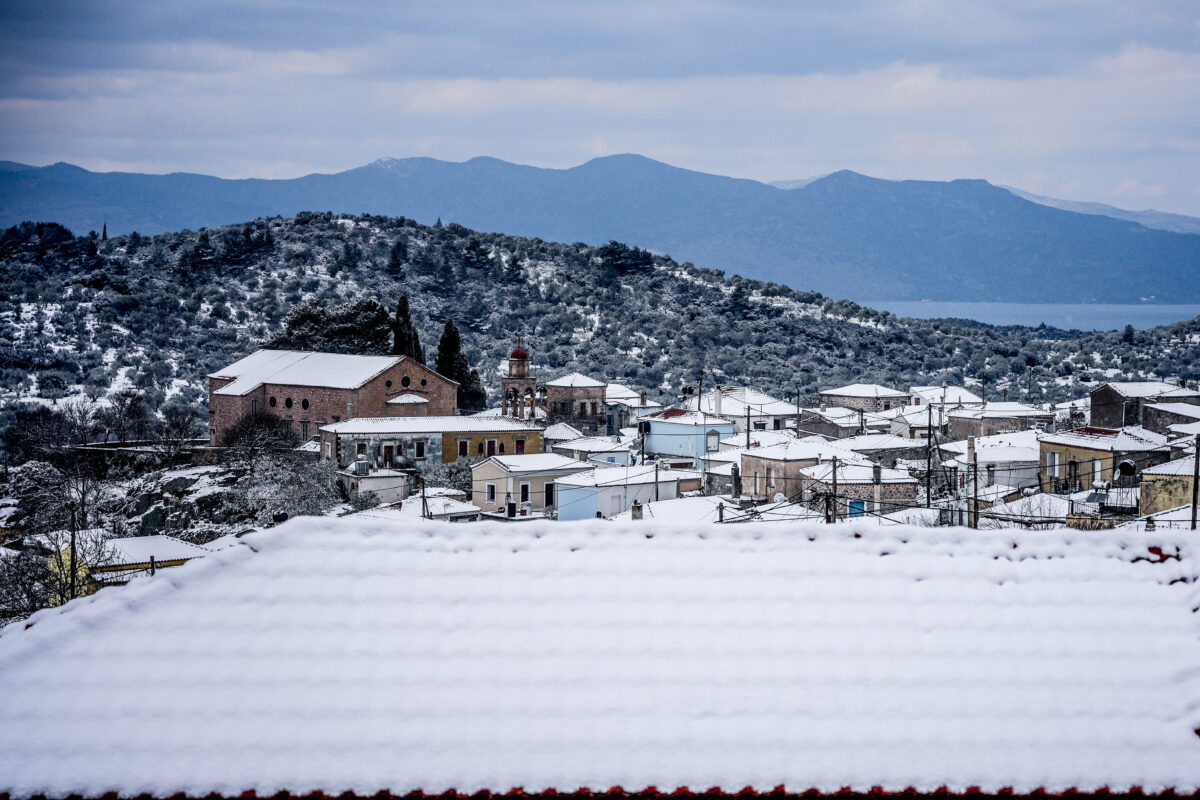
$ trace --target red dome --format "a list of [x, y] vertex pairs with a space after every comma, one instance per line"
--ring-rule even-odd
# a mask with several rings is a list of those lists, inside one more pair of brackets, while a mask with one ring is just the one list
[[528, 359], [528, 354], [522, 347], [516, 347], [510, 355], [510, 359]]

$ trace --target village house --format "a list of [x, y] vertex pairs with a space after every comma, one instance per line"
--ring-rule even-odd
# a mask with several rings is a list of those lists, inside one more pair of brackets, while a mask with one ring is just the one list
[[721, 440], [734, 434], [734, 425], [731, 420], [702, 412], [688, 411], [681, 409], [667, 409], [642, 420], [648, 426], [644, 438], [645, 454], [650, 455], [691, 459], [694, 465], [707, 453], [717, 451]]
[[[978, 437], [973, 440], [976, 467], [980, 473], [980, 486], [996, 484], [1009, 486], [1019, 489], [1040, 487], [1041, 478], [1040, 446], [1037, 432], [1032, 430]], [[968, 490], [971, 479], [970, 441], [963, 440], [940, 445], [938, 449], [942, 456], [949, 456], [935, 473], [935, 483], [948, 486], [959, 496]]]
[[608, 383], [605, 389], [605, 404], [607, 416], [607, 433], [611, 435], [616, 434], [623, 428], [635, 425], [643, 416], [663, 410], [662, 404], [647, 399], [645, 391], [637, 392], [622, 384]]
[[897, 461], [903, 459], [924, 461], [928, 447], [924, 440], [917, 441], [888, 433], [874, 433], [849, 437], [838, 441], [839, 446], [853, 452], [870, 461], [888, 468], [895, 468]]
[[1145, 403], [1142, 408], [1142, 424], [1146, 429], [1157, 433], [1166, 434], [1171, 433], [1173, 425], [1187, 425], [1200, 422], [1200, 404], [1193, 404], [1184, 402]]
[[1149, 427], [1143, 417], [1145, 407], [1150, 404], [1167, 403], [1183, 403], [1200, 406], [1200, 391], [1189, 389], [1179, 384], [1160, 381], [1107, 382], [1090, 392], [1090, 424], [1101, 428], [1118, 428], [1137, 425]]
[[361, 456], [374, 469], [382, 468], [393, 469], [412, 467], [428, 463], [451, 463], [461, 457], [535, 453], [542, 450], [542, 429], [524, 421], [506, 417], [437, 416], [405, 418], [394, 417], [358, 418], [321, 427], [321, 457], [335, 462], [339, 468], [351, 466]]
[[900, 506], [916, 503], [918, 481], [905, 472], [884, 468], [877, 464], [859, 462], [844, 464], [829, 463], [805, 468], [800, 471], [802, 497], [811, 503], [818, 495], [832, 494], [836, 482], [835, 514], [838, 519], [895, 511]]
[[827, 406], [836, 406], [865, 411], [885, 411], [900, 406], [910, 405], [911, 395], [907, 392], [875, 384], [852, 384], [819, 392], [822, 403]]
[[931, 405], [944, 410], [949, 408], [975, 406], [982, 406], [984, 402], [983, 398], [963, 387], [942, 385], [943, 386], [914, 386], [910, 388], [913, 407], [921, 407]]
[[634, 457], [630, 446], [632, 440], [616, 435], [612, 436], [600, 436], [584, 437], [555, 444], [552, 448], [552, 452], [580, 461], [589, 461], [607, 465], [627, 465], [633, 463]]
[[540, 453], [520, 455], [495, 456], [472, 465], [472, 501], [485, 513], [505, 512], [507, 503], [516, 504], [518, 512], [542, 511], [554, 507], [556, 482], [566, 476], [592, 471], [594, 466], [563, 455]]
[[552, 452], [554, 445], [573, 440], [583, 438], [585, 434], [578, 429], [565, 423], [560, 422], [548, 426], [543, 432], [543, 452]]
[[[81, 557], [76, 564], [78, 592], [80, 596], [94, 593], [104, 587], [124, 585], [140, 575], [151, 575], [162, 569], [179, 566], [193, 559], [208, 556], [212, 552], [206, 548], [163, 534], [141, 536], [106, 538], [103, 531], [87, 530], [79, 532], [78, 537], [92, 537], [103, 542], [102, 546], [90, 546], [86, 550], [99, 556], [95, 563], [88, 563]], [[49, 558], [49, 566], [52, 571], [65, 570], [70, 562], [70, 546]], [[75, 551], [82, 552], [86, 549], [81, 544]]]
[[530, 369], [530, 357], [528, 351], [519, 343], [510, 354], [505, 375], [501, 378], [501, 405], [496, 414], [522, 419], [534, 419], [544, 416], [549, 422], [566, 422], [588, 433], [600, 433], [607, 425], [606, 383], [575, 372], [540, 384]]
[[599, 517], [608, 518], [626, 511], [637, 501], [643, 504], [672, 499], [687, 491], [700, 490], [701, 477], [699, 472], [664, 469], [655, 464], [637, 466], [602, 468], [563, 477], [557, 481], [555, 504], [557, 519], [561, 521], [581, 520]]
[[1111, 482], [1118, 487], [1132, 486], [1146, 469], [1165, 462], [1171, 457], [1167, 437], [1136, 426], [1117, 429], [1090, 426], [1063, 432], [1039, 436], [1040, 461], [1041, 465], [1040, 480], [1043, 490], [1065, 493], [1082, 491], [1090, 486]]
[[1190, 505], [1192, 501], [1195, 463], [1193, 455], [1146, 468], [1141, 474], [1139, 514], [1152, 515], [1184, 505]]
[[832, 438], [844, 438], [866, 433], [889, 432], [892, 420], [875, 412], [869, 412], [859, 408], [823, 405], [819, 408], [802, 409], [797, 428], [800, 435], [820, 435]]
[[580, 420], [587, 432], [598, 432], [600, 424], [606, 424], [607, 411], [605, 398], [606, 383], [576, 372], [558, 378], [545, 383], [547, 406], [550, 419], [571, 421]]
[[865, 463], [867, 459], [844, 447], [843, 441], [833, 443], [816, 435], [764, 447], [745, 448], [740, 451], [741, 494], [757, 498], [772, 499], [781, 494], [787, 497], [798, 495], [803, 487], [802, 469], [821, 463], [827, 463], [836, 458], [842, 463]]
[[748, 428], [759, 431], [772, 430], [783, 430], [788, 425], [794, 424], [798, 414], [798, 408], [794, 405], [777, 399], [767, 394], [748, 387], [719, 386], [699, 397], [690, 397], [681, 405], [685, 410], [700, 411], [729, 419], [734, 423], [735, 432], [743, 432]]
[[921, 409], [912, 408], [903, 410], [892, 418], [890, 422], [890, 433], [903, 438], [925, 440], [937, 436], [946, 436], [949, 431], [949, 419], [944, 407], [935, 405], [928, 405]]
[[981, 406], [955, 409], [948, 412], [950, 435], [958, 437], [974, 436], [978, 437], [994, 435], [999, 433], [1026, 430], [1039, 426], [1046, 427], [1052, 425], [1055, 419], [1055, 413], [1038, 407], [1016, 402], [988, 402]]
[[245, 416], [263, 413], [275, 415], [304, 440], [316, 435], [321, 426], [358, 417], [392, 417], [447, 416], [457, 414], [457, 383], [404, 356], [367, 356], [312, 352], [261, 350], [209, 375], [209, 436], [211, 445], [219, 445], [226, 431]]

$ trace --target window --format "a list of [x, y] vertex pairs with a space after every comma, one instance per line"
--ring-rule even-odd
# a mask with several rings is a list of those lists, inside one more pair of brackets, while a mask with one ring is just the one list
[[366, 444], [361, 442], [356, 444], [356, 455], [365, 455], [366, 451]]
[[622, 505], [622, 499], [619, 495], [613, 494], [610, 499], [610, 515], [614, 515], [619, 514], [623, 510]]
[[483, 455], [484, 453], [484, 444], [485, 443], [481, 442], [478, 445], [477, 450], [477, 454], [479, 455]]
[[420, 386], [424, 388], [427, 384], [427, 379], [423, 378], [420, 381]]
[[469, 440], [463, 439], [458, 441], [458, 453], [459, 457], [467, 457], [469, 454]]
[[291, 409], [293, 406], [293, 401], [291, 397], [285, 399], [285, 403], [284, 403], [286, 408]]
[[530, 501], [530, 484], [526, 482], [520, 483], [520, 502], [524, 503]]
[[1059, 454], [1054, 452], [1049, 452], [1047, 455], [1047, 475], [1053, 478], [1057, 478], [1058, 474]]
[[425, 446], [427, 444], [423, 441], [417, 441], [415, 444], [415, 457], [420, 459], [425, 457]]
[[385, 381], [385, 387], [390, 389], [393, 385], [393, 380], [389, 379]]
[[712, 430], [707, 433], [706, 440], [706, 451], [711, 452], [716, 452], [718, 449], [720, 436], [719, 432], [715, 430]]
[[551, 509], [554, 505], [554, 493], [555, 485], [551, 482], [545, 483], [545, 506]]
[[324, 442], [323, 447], [324, 457], [329, 460], [332, 456], [331, 449], [332, 451], [331, 442]]
[[251, 415], [257, 415], [258, 411], [258, 400], [254, 398], [251, 402]]
[[306, 420], [300, 422], [301, 432], [301, 436], [303, 440], [307, 441], [309, 437], [309, 422]]
[[864, 516], [866, 505], [865, 501], [861, 500], [849, 500], [849, 515], [851, 518]]
[[1098, 459], [1093, 459], [1092, 464], [1092, 481], [1097, 482], [1101, 481], [1101, 461]]
[[410, 386], [411, 382], [410, 376], [404, 375], [401, 380], [402, 387], [407, 388]]
[[332, 422], [335, 423], [339, 422], [341, 419], [340, 415], [332, 415], [331, 418]]
[[775, 477], [775, 472], [773, 468], [767, 468], [767, 486], [770, 488], [775, 488], [776, 484]]
[[587, 404], [584, 402], [580, 402], [579, 407], [579, 416], [587, 416]]
[[270, 407], [272, 408], [276, 407], [277, 403], [277, 399], [273, 396], [271, 397], [270, 397], [268, 402]]
[[765, 421], [757, 421], [753, 423], [753, 428], [756, 430], [766, 430], [767, 424]]
[[496, 488], [495, 484], [488, 483], [490, 484], [486, 484], [486, 499], [488, 503], [494, 503], [496, 500]]
[[309, 400], [307, 399], [302, 399], [301, 404], [301, 408], [306, 411], [309, 407]]
[[505, 454], [505, 443], [503, 442], [499, 442], [498, 448], [498, 452], [501, 454]]

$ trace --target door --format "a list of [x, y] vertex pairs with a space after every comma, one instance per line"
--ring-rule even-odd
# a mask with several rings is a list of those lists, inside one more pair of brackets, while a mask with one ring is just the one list
[[515, 442], [515, 453], [519, 455], [525, 453], [525, 440], [521, 439], [517, 439]]
[[384, 466], [391, 467], [393, 463], [394, 453], [394, 447], [391, 445], [386, 445], [384, 448], [383, 458]]
[[486, 453], [488, 457], [496, 455], [496, 440], [487, 440], [487, 449]]
[[545, 483], [545, 508], [553, 508], [554, 504], [554, 489], [555, 485], [552, 483]]
[[860, 517], [864, 516], [865, 510], [865, 501], [861, 500], [849, 500], [849, 517]]

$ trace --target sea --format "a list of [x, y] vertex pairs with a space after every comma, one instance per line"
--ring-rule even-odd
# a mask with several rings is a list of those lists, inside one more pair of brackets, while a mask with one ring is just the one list
[[1041, 324], [1065, 329], [1096, 330], [1123, 330], [1127, 324], [1138, 330], [1191, 319], [1200, 315], [1200, 304], [1040, 304], [985, 302], [916, 301], [869, 300], [855, 302], [867, 307], [888, 311], [898, 316], [923, 319], [938, 318], [962, 318], [995, 325], [1022, 325], [1035, 327]]

